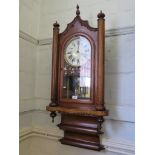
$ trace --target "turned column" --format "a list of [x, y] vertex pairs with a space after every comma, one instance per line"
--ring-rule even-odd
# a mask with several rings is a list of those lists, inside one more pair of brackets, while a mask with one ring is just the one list
[[57, 100], [58, 94], [58, 63], [59, 65], [58, 60], [59, 51], [58, 53], [59, 34], [59, 25], [57, 22], [53, 24], [53, 37], [52, 52], [52, 71], [51, 86], [51, 101], [50, 106], [57, 106], [58, 104]]
[[96, 106], [96, 110], [104, 110], [104, 67], [105, 51], [105, 23], [104, 16], [105, 18], [104, 12], [103, 14], [101, 10], [100, 13], [98, 15], [98, 66], [97, 64], [98, 68], [97, 67], [98, 71], [98, 74], [97, 79], [98, 77], [97, 89], [98, 93]]

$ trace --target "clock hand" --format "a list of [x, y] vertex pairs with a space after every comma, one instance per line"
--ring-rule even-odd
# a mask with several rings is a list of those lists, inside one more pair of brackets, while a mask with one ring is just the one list
[[79, 48], [80, 42], [79, 39], [77, 43], [78, 45], [77, 53], [79, 53]]

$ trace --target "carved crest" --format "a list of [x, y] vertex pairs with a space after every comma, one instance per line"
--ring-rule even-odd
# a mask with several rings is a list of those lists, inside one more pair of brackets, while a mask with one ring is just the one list
[[97, 28], [91, 27], [88, 22], [88, 20], [85, 20], [81, 19], [80, 14], [79, 5], [77, 5], [76, 8], [77, 9], [76, 12], [76, 16], [73, 20], [72, 22], [68, 23], [66, 29], [61, 33], [60, 34], [62, 35], [68, 32], [70, 29], [71, 28], [77, 23], [78, 23], [82, 24], [80, 25], [83, 26], [90, 30], [91, 31], [96, 31], [99, 29]]

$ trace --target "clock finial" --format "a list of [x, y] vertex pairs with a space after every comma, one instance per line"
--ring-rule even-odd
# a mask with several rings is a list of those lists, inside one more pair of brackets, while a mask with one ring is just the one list
[[104, 12], [103, 14], [101, 9], [100, 12], [97, 16], [99, 17], [97, 18], [104, 18], [105, 16]]
[[55, 27], [59, 27], [59, 25], [57, 21], [52, 25]]
[[77, 16], [81, 15], [80, 14], [79, 7], [78, 3], [76, 7], [77, 8], [76, 13]]

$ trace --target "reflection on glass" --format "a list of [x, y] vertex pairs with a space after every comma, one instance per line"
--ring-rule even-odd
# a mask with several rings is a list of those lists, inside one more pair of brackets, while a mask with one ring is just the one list
[[80, 36], [74, 38], [66, 44], [66, 47], [64, 53], [64, 58], [63, 83], [63, 98], [78, 99], [89, 99], [91, 94], [90, 95], [91, 81], [91, 47], [90, 42], [84, 37]]

